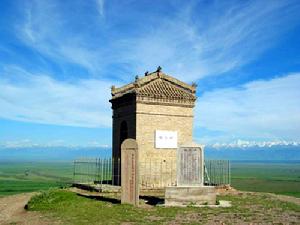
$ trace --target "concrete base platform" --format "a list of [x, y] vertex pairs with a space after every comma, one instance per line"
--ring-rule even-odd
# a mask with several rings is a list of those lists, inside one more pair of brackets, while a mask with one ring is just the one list
[[165, 206], [192, 206], [211, 205], [216, 205], [216, 192], [215, 187], [211, 186], [187, 187], [181, 187], [176, 186], [172, 187], [166, 187], [165, 192]]

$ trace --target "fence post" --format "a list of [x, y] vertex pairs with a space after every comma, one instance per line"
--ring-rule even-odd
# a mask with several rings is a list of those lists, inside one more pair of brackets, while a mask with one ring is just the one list
[[106, 172], [107, 168], [105, 167], [107, 167], [107, 163], [105, 162], [108, 160], [104, 159], [104, 173], [103, 184], [105, 184], [106, 178]]
[[230, 186], [231, 184], [231, 165], [229, 160], [228, 163], [228, 168], [229, 172], [228, 173], [229, 177], [229, 181], [228, 182]]
[[106, 178], [106, 184], [108, 184], [109, 172], [109, 167], [110, 169], [109, 162], [109, 158], [107, 158], [106, 161], [107, 161], [107, 165]]
[[98, 158], [95, 158], [94, 171], [94, 183], [97, 184], [98, 172]]
[[114, 179], [115, 171], [115, 162], [114, 164], [115, 158], [112, 157], [111, 160], [111, 185], [114, 185], [114, 180], [115, 178]]
[[74, 160], [73, 165], [73, 183], [75, 183], [75, 176], [76, 170], [75, 172], [76, 164], [76, 160]]
[[101, 176], [100, 180], [100, 184], [102, 187], [103, 173], [103, 160], [101, 157], [100, 162], [100, 167], [99, 165], [100, 169], [100, 172]]

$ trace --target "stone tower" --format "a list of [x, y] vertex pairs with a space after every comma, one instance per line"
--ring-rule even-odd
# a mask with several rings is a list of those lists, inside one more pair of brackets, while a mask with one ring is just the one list
[[[113, 133], [112, 154], [115, 159], [120, 157], [120, 148], [123, 141], [129, 137], [137, 140], [139, 151], [139, 162], [154, 160], [162, 160], [166, 162], [171, 158], [175, 159], [177, 146], [188, 142], [192, 142], [193, 118], [193, 110], [196, 98], [195, 93], [196, 89], [196, 85], [189, 85], [161, 72], [160, 68], [155, 72], [147, 74], [142, 78], [136, 77], [135, 81], [119, 88], [112, 87], [111, 93], [112, 97], [111, 101], [113, 112]], [[140, 168], [140, 174], [143, 174], [143, 168]]]

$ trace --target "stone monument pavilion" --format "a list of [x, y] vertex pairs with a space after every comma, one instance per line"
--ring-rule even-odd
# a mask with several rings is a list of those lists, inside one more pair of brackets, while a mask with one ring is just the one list
[[[194, 115], [193, 110], [196, 98], [195, 94], [196, 90], [196, 85], [190, 85], [162, 72], [160, 66], [155, 72], [147, 73], [142, 77], [136, 76], [134, 82], [128, 84], [118, 88], [112, 86], [111, 91], [112, 97], [111, 101], [113, 112], [113, 133], [112, 154], [114, 159], [121, 157], [121, 145], [124, 140], [128, 138], [135, 139], [139, 147], [139, 162], [159, 159], [167, 163], [170, 160], [176, 158], [176, 151], [178, 147], [184, 143], [192, 142], [193, 120]], [[143, 174], [143, 168], [140, 168], [140, 174]]]

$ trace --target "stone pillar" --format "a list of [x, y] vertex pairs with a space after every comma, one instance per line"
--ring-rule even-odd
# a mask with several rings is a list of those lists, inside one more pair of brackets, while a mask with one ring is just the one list
[[122, 143], [121, 148], [121, 175], [122, 173], [121, 182], [121, 203], [125, 203], [132, 204], [136, 206], [138, 206], [139, 202], [139, 188], [138, 155], [138, 146], [135, 139], [127, 139]]

